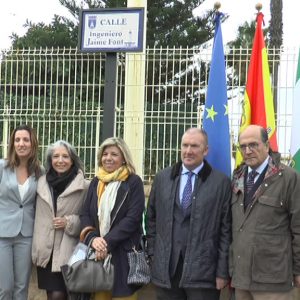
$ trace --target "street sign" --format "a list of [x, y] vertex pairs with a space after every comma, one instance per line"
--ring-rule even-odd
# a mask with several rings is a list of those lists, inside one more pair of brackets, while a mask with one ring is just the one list
[[79, 35], [79, 49], [83, 52], [139, 52], [143, 51], [144, 13], [144, 8], [123, 8], [121, 9], [91, 9], [81, 10], [80, 16]]

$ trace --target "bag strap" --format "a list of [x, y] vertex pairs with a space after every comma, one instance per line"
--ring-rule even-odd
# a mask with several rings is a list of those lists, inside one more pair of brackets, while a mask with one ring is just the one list
[[131, 238], [130, 240], [132, 244], [132, 250], [135, 251], [139, 250], [139, 248], [143, 250], [143, 252], [146, 252], [146, 240], [145, 235], [141, 234], [140, 240], [138, 245], [138, 249], [137, 249], [135, 244], [133, 242]]
[[[86, 248], [85, 259], [86, 260], [90, 259], [89, 258], [89, 254], [91, 248], [92, 250], [92, 247], [91, 246], [94, 239], [93, 237], [89, 242]], [[85, 245], [84, 242], [83, 244]]]

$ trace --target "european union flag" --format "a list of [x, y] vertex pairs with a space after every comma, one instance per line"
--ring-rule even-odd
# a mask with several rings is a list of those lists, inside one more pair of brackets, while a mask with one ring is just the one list
[[228, 115], [227, 92], [225, 63], [222, 34], [220, 20], [222, 14], [218, 12], [215, 21], [216, 26], [215, 31], [210, 71], [209, 76], [203, 123], [203, 129], [207, 132], [209, 147], [208, 154], [206, 158], [213, 167], [230, 177], [231, 175], [231, 160], [230, 139]]

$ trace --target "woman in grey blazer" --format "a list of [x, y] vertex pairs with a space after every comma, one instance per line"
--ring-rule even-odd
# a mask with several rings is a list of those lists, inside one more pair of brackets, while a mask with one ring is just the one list
[[0, 300], [26, 300], [27, 298], [29, 280], [31, 272], [31, 249], [35, 211], [35, 206], [37, 179], [40, 175], [41, 171], [40, 165], [37, 157], [38, 145], [37, 138], [32, 128], [26, 125], [22, 125], [14, 129], [9, 142], [8, 155], [7, 159], [0, 160], [0, 254], [1, 260], [0, 283]]

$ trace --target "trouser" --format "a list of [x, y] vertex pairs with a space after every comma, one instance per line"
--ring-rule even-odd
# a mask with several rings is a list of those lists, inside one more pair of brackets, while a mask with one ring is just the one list
[[235, 289], [235, 300], [292, 300], [292, 291], [286, 292], [257, 292], [245, 290], [237, 289]]
[[120, 300], [137, 300], [137, 293], [134, 293], [133, 295], [125, 297], [112, 297], [112, 296], [111, 292], [99, 292], [95, 294], [93, 298], [95, 300]]
[[220, 295], [220, 291], [216, 289], [196, 288], [179, 288], [179, 284], [182, 274], [183, 264], [183, 260], [184, 259], [180, 258], [174, 275], [171, 279], [171, 289], [163, 288], [156, 286], [156, 290], [157, 300], [214, 300], [219, 300]]
[[18, 236], [11, 238], [0, 238], [0, 257], [1, 261], [0, 282], [0, 300], [27, 300], [28, 289], [32, 263], [31, 254], [32, 237], [23, 237], [20, 233]]

